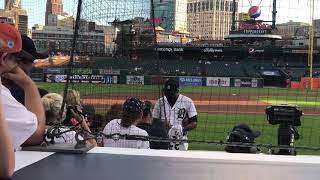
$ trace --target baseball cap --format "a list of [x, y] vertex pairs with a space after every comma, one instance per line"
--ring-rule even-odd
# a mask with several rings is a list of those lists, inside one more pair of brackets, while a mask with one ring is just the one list
[[83, 114], [84, 114], [91, 118], [95, 115], [95, 107], [93, 105], [87, 104], [83, 104], [82, 107]]
[[173, 91], [177, 91], [179, 87], [179, 84], [177, 80], [172, 78], [170, 79], [169, 79], [165, 82], [164, 91], [170, 91], [168, 92]]
[[24, 51], [29, 54], [24, 54], [24, 56], [19, 57], [26, 61], [31, 62], [32, 62], [36, 59], [44, 59], [48, 57], [48, 54], [46, 53], [41, 53], [37, 52], [37, 50], [35, 46], [34, 41], [32, 39], [25, 35], [21, 35], [22, 43], [22, 47], [23, 51]]
[[135, 97], [130, 97], [124, 102], [123, 107], [123, 111], [132, 112], [136, 112], [141, 113], [143, 110], [144, 104], [139, 98]]
[[16, 29], [13, 25], [5, 23], [0, 23], [0, 52], [4, 52], [14, 54], [17, 60], [20, 60], [19, 56], [20, 57], [29, 57], [29, 59], [31, 55], [30, 55], [22, 49], [22, 41], [20, 32]]
[[13, 26], [9, 24], [5, 23], [0, 23], [0, 52], [15, 53], [17, 53], [21, 51], [22, 49], [22, 42], [20, 32]]

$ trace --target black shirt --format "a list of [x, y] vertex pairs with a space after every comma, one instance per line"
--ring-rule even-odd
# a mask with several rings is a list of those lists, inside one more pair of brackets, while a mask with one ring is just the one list
[[[136, 126], [138, 127], [146, 131], [147, 131], [148, 135], [152, 137], [155, 137], [168, 138], [168, 136], [164, 123], [159, 120], [154, 120], [152, 124], [144, 123], [140, 123]], [[150, 148], [153, 149], [168, 149], [169, 145], [169, 143], [165, 142], [155, 142], [151, 141], [150, 144]]]
[[[25, 97], [24, 90], [17, 85], [15, 84], [11, 84], [13, 85], [9, 85], [11, 86], [7, 88], [10, 90], [10, 91], [13, 97], [20, 103], [24, 105], [25, 101]], [[45, 89], [38, 88], [38, 89], [40, 96], [41, 97], [42, 97], [47, 94], [48, 94], [48, 91], [44, 90]]]

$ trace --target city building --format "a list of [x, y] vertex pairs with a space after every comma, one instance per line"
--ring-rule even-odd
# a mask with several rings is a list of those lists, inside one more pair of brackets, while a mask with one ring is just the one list
[[[49, 52], [58, 53], [62, 53], [69, 54], [71, 50], [73, 39], [74, 33], [73, 29], [67, 27], [47, 26], [43, 26], [35, 25], [32, 30], [32, 37], [34, 41], [37, 48], [44, 50], [49, 50]], [[104, 33], [100, 31], [93, 31], [91, 32], [79, 32], [79, 34], [76, 45], [76, 54], [81, 55], [97, 55], [97, 56], [105, 54], [105, 40]]]
[[313, 24], [314, 22], [315, 35], [316, 37], [320, 37], [320, 19], [318, 19], [314, 20]]
[[18, 0], [6, 0], [4, 1], [5, 9], [10, 10], [14, 9], [12, 8], [17, 8], [21, 9], [22, 8], [21, 4], [21, 0], [16, 1]]
[[64, 15], [63, 8], [63, 0], [47, 0], [46, 6], [45, 19], [45, 25], [48, 25], [49, 24], [49, 20], [50, 14], [57, 15]]
[[75, 28], [74, 27], [75, 21], [74, 17], [65, 15], [58, 15], [52, 14], [48, 14], [47, 17], [47, 26], [52, 26], [63, 27], [71, 29]]
[[305, 27], [309, 28], [310, 25], [307, 23], [299, 22], [295, 22], [291, 20], [290, 21], [286, 23], [278, 24], [276, 25], [278, 32], [278, 34], [282, 36], [285, 39], [289, 39], [294, 38], [295, 34], [296, 36], [297, 31], [302, 30], [304, 31]]
[[168, 1], [160, 0], [154, 0], [154, 10], [156, 26], [161, 26], [166, 32], [181, 31], [186, 31], [187, 29], [187, 0], [172, 0]]
[[[230, 30], [231, 30], [233, 9], [233, 0], [188, 0], [188, 5], [187, 9], [188, 15], [188, 26], [187, 31], [196, 36], [200, 37], [201, 40], [223, 40], [226, 35], [228, 35]], [[238, 0], [236, 0], [235, 4], [236, 10], [236, 22], [238, 19]]]
[[23, 34], [27, 34], [28, 32], [28, 18], [26, 10], [21, 8], [21, 1], [19, 0], [6, 0], [4, 1], [5, 7], [5, 9], [0, 9], [0, 17], [2, 20], [3, 21], [9, 22], [15, 24], [19, 31]]

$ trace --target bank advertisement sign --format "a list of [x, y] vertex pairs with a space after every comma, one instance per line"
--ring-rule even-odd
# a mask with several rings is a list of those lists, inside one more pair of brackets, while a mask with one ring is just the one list
[[[104, 83], [105, 81], [105, 77], [102, 75], [71, 75], [70, 78], [70, 80], [72, 80], [72, 82], [84, 83]], [[46, 77], [46, 81], [49, 82], [54, 82], [58, 83], [59, 82], [63, 83], [66, 82], [67, 78], [67, 75], [48, 74], [47, 74]]]
[[207, 77], [206, 85], [208, 86], [223, 87], [229, 87], [230, 85], [230, 78], [228, 77]]
[[237, 87], [258, 87], [258, 79], [251, 79], [237, 78], [239, 79], [235, 79], [234, 82], [234, 86]]
[[202, 86], [202, 77], [179, 77], [179, 85], [182, 86]]
[[144, 76], [126, 76], [126, 84], [137, 85], [144, 85]]

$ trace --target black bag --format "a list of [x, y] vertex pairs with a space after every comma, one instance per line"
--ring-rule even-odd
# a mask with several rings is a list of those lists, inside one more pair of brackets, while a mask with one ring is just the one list
[[[255, 138], [259, 136], [261, 132], [251, 129], [248, 125], [242, 124], [239, 125], [234, 127], [227, 138], [227, 142], [231, 143], [235, 143], [226, 146], [225, 149], [226, 152], [235, 153], [256, 153], [260, 150], [257, 147], [253, 146], [248, 147], [244, 145], [241, 145], [241, 143], [250, 143], [250, 144], [254, 143]], [[236, 144], [239, 143], [239, 145]]]

